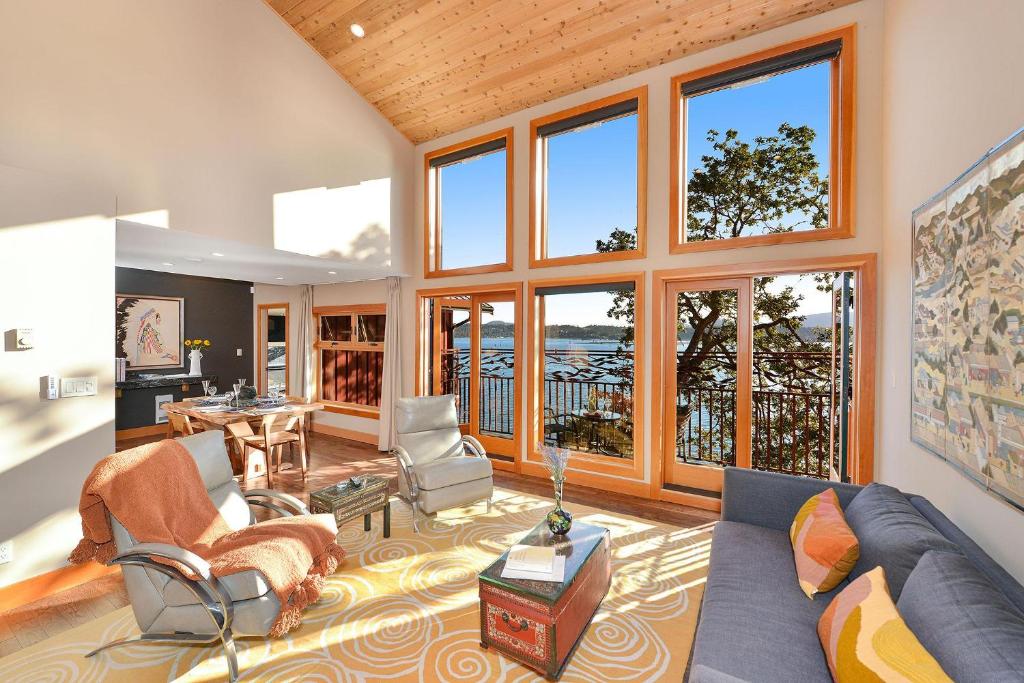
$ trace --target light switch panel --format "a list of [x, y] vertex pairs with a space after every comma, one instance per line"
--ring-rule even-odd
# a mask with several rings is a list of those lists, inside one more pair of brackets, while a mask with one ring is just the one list
[[91, 396], [97, 394], [97, 377], [67, 377], [61, 378], [61, 397], [72, 397]]

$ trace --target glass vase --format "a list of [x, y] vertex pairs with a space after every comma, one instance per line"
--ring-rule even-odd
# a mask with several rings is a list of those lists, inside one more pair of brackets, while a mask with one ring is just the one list
[[547, 514], [546, 521], [550, 531], [556, 535], [564, 535], [570, 530], [572, 523], [572, 514], [562, 508], [562, 497], [564, 478], [554, 479], [555, 508]]

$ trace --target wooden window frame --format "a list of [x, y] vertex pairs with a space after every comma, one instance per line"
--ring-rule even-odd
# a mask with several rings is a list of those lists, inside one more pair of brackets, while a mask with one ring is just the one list
[[[429, 356], [431, 346], [430, 339], [437, 332], [426, 322], [428, 314], [427, 304], [431, 299], [462, 295], [512, 294], [515, 319], [515, 332], [513, 381], [516, 389], [513, 401], [514, 418], [513, 437], [513, 462], [492, 460], [492, 466], [496, 469], [519, 472], [522, 460], [522, 439], [524, 432], [524, 424], [522, 420], [523, 390], [523, 356], [522, 331], [526, 328], [523, 316], [523, 282], [506, 282], [484, 285], [455, 286], [416, 290], [415, 370], [415, 395], [428, 396], [427, 368], [432, 366], [436, 375], [440, 373], [440, 362]], [[434, 347], [440, 346], [435, 340]]]
[[667, 444], [670, 433], [668, 420], [675, 420], [674, 397], [669, 395], [667, 383], [662, 381], [665, 368], [672, 362], [670, 355], [675, 351], [665, 346], [665, 326], [668, 322], [666, 288], [669, 283], [694, 280], [722, 280], [826, 271], [851, 271], [855, 273], [857, 290], [856, 324], [853, 336], [855, 373], [850, 417], [849, 472], [852, 483], [866, 485], [874, 479], [874, 445], [877, 317], [877, 255], [873, 253], [858, 254], [661, 270], [653, 271], [652, 330], [652, 382], [656, 389], [653, 398], [656, 407], [652, 422], [652, 465], [649, 498], [716, 509], [721, 504], [709, 505], [708, 498], [663, 488], [665, 459], [675, 444]]
[[645, 464], [645, 406], [644, 399], [647, 389], [644, 354], [646, 329], [645, 294], [645, 272], [628, 272], [576, 277], [535, 280], [528, 281], [527, 306], [527, 422], [528, 438], [525, 457], [520, 470], [525, 474], [541, 477], [549, 476], [536, 445], [543, 440], [543, 409], [544, 403], [543, 362], [544, 332], [542, 302], [536, 290], [552, 287], [595, 284], [633, 283], [635, 290], [633, 420], [634, 457], [629, 461], [617, 462], [611, 457], [574, 451], [567, 477], [568, 481], [607, 490], [614, 490], [641, 497], [650, 497], [649, 485], [644, 476]]
[[[758, 246], [850, 238], [854, 236], [856, 71], [856, 23], [791, 42], [674, 77], [671, 81], [670, 98], [670, 185], [669, 211], [669, 252], [676, 254]], [[686, 239], [686, 194], [687, 172], [685, 165], [686, 124], [681, 91], [684, 84], [755, 63], [776, 58], [836, 40], [842, 41], [839, 55], [831, 60], [829, 194], [829, 225], [825, 229], [690, 242]]]
[[[645, 85], [535, 119], [530, 122], [530, 179], [529, 268], [551, 267], [589, 263], [621, 261], [646, 258], [647, 230], [648, 107], [648, 87]], [[592, 253], [547, 258], [547, 165], [546, 138], [537, 133], [540, 127], [633, 99], [637, 100], [637, 214], [636, 220], [637, 249], [604, 253]]]
[[257, 357], [258, 367], [257, 384], [258, 392], [265, 396], [268, 390], [267, 346], [263, 338], [263, 322], [265, 317], [269, 316], [269, 311], [275, 309], [285, 309], [285, 395], [290, 394], [290, 357], [291, 353], [290, 326], [290, 307], [288, 303], [257, 304]]
[[[322, 385], [323, 372], [321, 350], [326, 349], [356, 351], [374, 351], [384, 354], [384, 342], [323, 342], [320, 338], [320, 316], [329, 316], [350, 315], [354, 318], [359, 315], [386, 315], [386, 304], [366, 304], [313, 307], [315, 330], [314, 351], [316, 355], [316, 393], [317, 401], [324, 404], [325, 410], [329, 412], [379, 420], [380, 408], [352, 403], [328, 401], [323, 398]], [[353, 318], [353, 330], [357, 329]]]
[[[426, 153], [424, 157], [424, 189], [423, 272], [426, 279], [509, 271], [513, 270], [513, 212], [514, 178], [514, 129], [509, 127]], [[499, 139], [505, 139], [506, 164], [505, 169], [505, 258], [504, 262], [446, 269], [442, 269], [442, 252], [443, 248], [438, 177], [438, 169], [430, 166], [433, 159], [475, 147]]]

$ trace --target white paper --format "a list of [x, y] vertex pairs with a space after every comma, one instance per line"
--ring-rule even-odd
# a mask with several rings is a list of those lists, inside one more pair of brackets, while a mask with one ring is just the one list
[[565, 556], [556, 556], [553, 565], [553, 570], [549, 573], [541, 573], [510, 569], [506, 566], [502, 571], [501, 575], [503, 578], [524, 579], [560, 583], [564, 581], [565, 563]]

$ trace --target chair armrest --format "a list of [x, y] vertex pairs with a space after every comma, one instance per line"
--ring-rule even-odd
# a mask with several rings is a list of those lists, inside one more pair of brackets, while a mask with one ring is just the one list
[[[307, 506], [300, 499], [288, 494], [268, 489], [251, 489], [242, 494], [249, 505], [267, 508], [275, 511], [285, 516], [293, 516], [297, 513], [303, 515], [311, 515]], [[262, 498], [276, 500], [290, 506], [291, 510], [261, 499]]]
[[467, 446], [469, 451], [474, 455], [478, 457], [485, 458], [487, 457], [486, 451], [480, 442], [474, 437], [470, 435], [463, 435], [462, 439], [464, 446]]
[[834, 489], [843, 509], [862, 488], [856, 485], [811, 478], [727, 466], [724, 473], [721, 520], [739, 522], [788, 532], [799, 508], [811, 497], [829, 488]]
[[[233, 617], [233, 599], [227, 590], [212, 573], [209, 563], [194, 553], [174, 545], [161, 543], [139, 543], [116, 555], [109, 564], [138, 566], [161, 573], [180, 584], [188, 590], [203, 604], [215, 627], [223, 633], [230, 628]], [[199, 578], [193, 579], [172, 565], [157, 561], [159, 559], [171, 561], [183, 566]]]
[[417, 497], [418, 493], [414, 468], [414, 464], [408, 452], [401, 446], [397, 445], [392, 447], [391, 452], [396, 458], [398, 462], [400, 476], [404, 476], [410, 496], [414, 499]]

